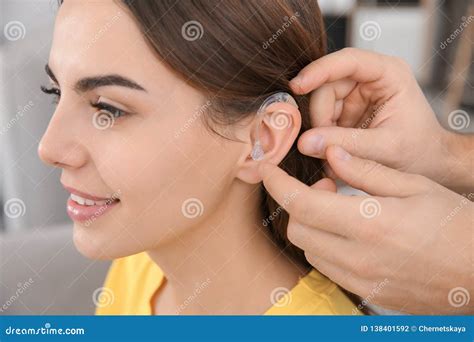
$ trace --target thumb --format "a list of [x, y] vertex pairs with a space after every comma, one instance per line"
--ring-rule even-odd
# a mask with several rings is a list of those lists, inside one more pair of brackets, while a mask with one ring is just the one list
[[331, 145], [338, 145], [342, 147], [351, 154], [364, 158], [376, 160], [377, 156], [385, 156], [386, 147], [383, 142], [388, 140], [384, 136], [386, 131], [381, 128], [372, 128], [366, 129], [331, 126], [332, 127], [321, 127], [310, 129], [302, 134], [298, 142], [298, 148], [301, 153], [310, 156], [320, 158], [326, 158], [326, 148]]
[[355, 188], [366, 192], [372, 195], [400, 197], [416, 194], [427, 191], [430, 187], [430, 181], [425, 177], [413, 174], [401, 172], [383, 165], [371, 160], [363, 159], [353, 156], [346, 151], [341, 146], [333, 145], [328, 147], [326, 152], [327, 160], [338, 177], [351, 186]]

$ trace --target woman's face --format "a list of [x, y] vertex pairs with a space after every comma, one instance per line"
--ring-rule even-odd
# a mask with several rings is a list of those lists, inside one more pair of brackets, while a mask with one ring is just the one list
[[[223, 199], [235, 179], [236, 165], [248, 151], [246, 144], [226, 140], [208, 132], [201, 120], [209, 103], [201, 93], [187, 85], [163, 65], [149, 47], [132, 18], [124, 9], [112, 1], [69, 1], [62, 4], [57, 17], [53, 42], [48, 65], [53, 76], [51, 87], [60, 89], [60, 99], [39, 147], [39, 154], [43, 161], [62, 168], [61, 182], [64, 186], [101, 198], [120, 198], [119, 202], [86, 208], [69, 200], [70, 213], [74, 219], [74, 241], [77, 248], [85, 255], [92, 258], [116, 258], [151, 249], [202, 222]], [[90, 213], [96, 211], [90, 219], [84, 220], [85, 209]], [[102, 103], [101, 111], [97, 107], [96, 102]]]

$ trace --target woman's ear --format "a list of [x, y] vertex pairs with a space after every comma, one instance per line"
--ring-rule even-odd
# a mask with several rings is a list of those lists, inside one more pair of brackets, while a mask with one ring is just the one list
[[279, 102], [269, 105], [265, 112], [252, 123], [249, 142], [244, 150], [244, 154], [239, 162], [236, 177], [247, 183], [254, 184], [261, 182], [262, 180], [257, 170], [260, 160], [254, 160], [252, 157], [252, 151], [259, 143], [263, 153], [263, 160], [272, 164], [277, 165], [285, 158], [299, 134], [301, 127], [301, 115], [298, 109], [290, 103]]

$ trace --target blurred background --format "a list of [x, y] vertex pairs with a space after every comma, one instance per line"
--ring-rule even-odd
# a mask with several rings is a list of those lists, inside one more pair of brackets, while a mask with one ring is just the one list
[[[0, 209], [0, 258], [0, 314], [92, 314], [109, 262], [87, 260], [75, 251], [71, 238], [71, 224], [65, 209], [68, 195], [59, 182], [60, 171], [43, 165], [37, 156], [37, 146], [54, 110], [51, 99], [40, 92], [40, 85], [49, 83], [43, 68], [48, 60], [57, 5], [56, 0], [0, 0]], [[330, 52], [349, 46], [367, 49], [404, 58], [410, 65], [442, 125], [463, 134], [473, 133], [474, 81], [473, 55], [474, 27], [474, 6], [472, 0], [364, 0], [319, 0], [327, 28]]]

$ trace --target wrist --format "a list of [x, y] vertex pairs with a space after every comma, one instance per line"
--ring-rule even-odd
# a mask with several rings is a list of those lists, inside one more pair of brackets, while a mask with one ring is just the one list
[[444, 130], [441, 141], [444, 151], [444, 155], [440, 161], [440, 170], [442, 170], [439, 181], [443, 185], [457, 192], [470, 192], [474, 190], [473, 168], [474, 154], [474, 135], [470, 134], [459, 134]]

